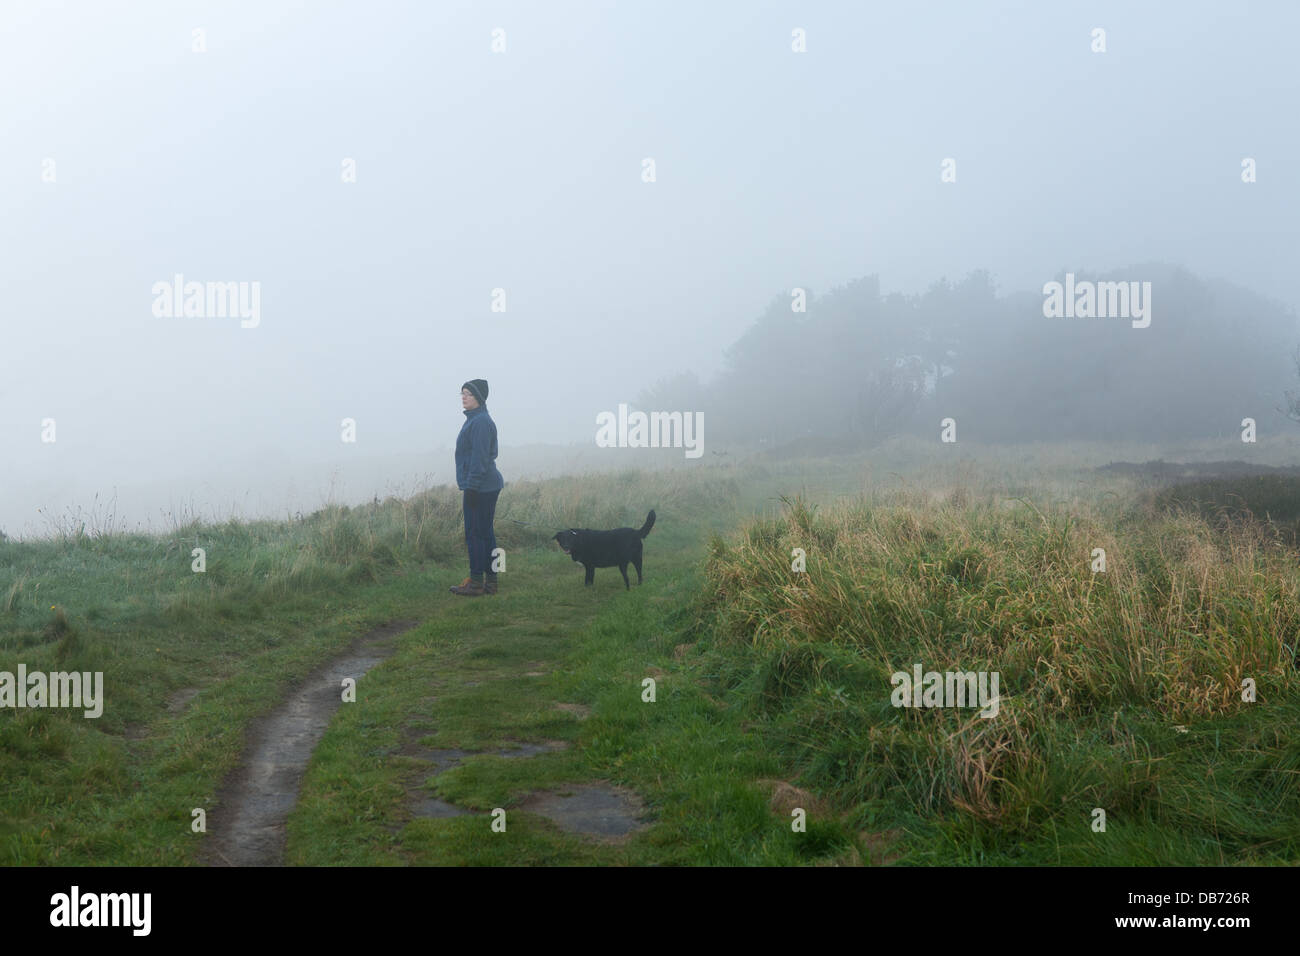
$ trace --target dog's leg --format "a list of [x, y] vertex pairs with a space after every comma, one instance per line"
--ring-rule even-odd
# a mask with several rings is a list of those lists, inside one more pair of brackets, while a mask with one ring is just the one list
[[585, 585], [592, 585], [594, 580], [594, 573], [595, 567], [592, 565], [585, 565]]
[[638, 553], [633, 559], [633, 564], [637, 573], [638, 579], [638, 584], [641, 585], [643, 581], [642, 574], [642, 555]]
[[627, 563], [625, 562], [619, 565], [620, 570], [625, 582], [625, 588], [630, 590], [630, 583], [627, 572]]

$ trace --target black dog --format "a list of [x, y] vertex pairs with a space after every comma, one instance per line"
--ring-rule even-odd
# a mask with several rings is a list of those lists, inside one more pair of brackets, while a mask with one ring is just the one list
[[631, 563], [636, 569], [639, 586], [642, 582], [642, 540], [648, 535], [655, 521], [655, 512], [651, 509], [644, 524], [639, 530], [627, 527], [606, 531], [595, 531], [588, 529], [571, 529], [557, 533], [554, 538], [564, 552], [571, 555], [573, 561], [581, 563], [585, 566], [585, 585], [593, 584], [595, 568], [618, 566], [624, 579], [626, 588], [631, 589], [626, 567]]

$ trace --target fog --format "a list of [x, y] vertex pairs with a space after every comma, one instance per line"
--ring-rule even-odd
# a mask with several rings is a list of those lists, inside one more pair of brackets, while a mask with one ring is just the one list
[[[144, 528], [179, 512], [214, 516], [280, 514], [455, 480], [451, 449], [461, 422], [460, 383], [488, 379], [504, 478], [630, 463], [623, 449], [597, 446], [597, 417], [623, 405], [702, 415], [708, 442], [784, 442], [811, 433], [871, 446], [897, 430], [937, 435], [940, 417], [955, 416], [969, 441], [1233, 436], [1246, 415], [1266, 430], [1300, 429], [1274, 410], [1299, 381], [1287, 355], [1295, 346], [1300, 77], [1293, 63], [1300, 8], [1280, 3], [715, 3], [711, 4], [146, 2], [111, 4], [6, 1], [0, 14], [0, 527], [12, 537], [49, 532], [49, 517], [115, 499], [117, 519]], [[1150, 318], [1045, 315], [1044, 286], [1069, 282], [1150, 282]], [[240, 283], [245, 311], [169, 316], [166, 288], [185, 283]], [[634, 459], [690, 464], [679, 447]]]

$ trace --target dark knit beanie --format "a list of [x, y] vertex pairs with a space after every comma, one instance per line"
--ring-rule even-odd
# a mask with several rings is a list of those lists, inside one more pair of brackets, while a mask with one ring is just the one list
[[486, 380], [482, 379], [476, 379], [465, 382], [462, 386], [462, 389], [468, 389], [481, 405], [485, 405], [488, 394], [488, 384]]

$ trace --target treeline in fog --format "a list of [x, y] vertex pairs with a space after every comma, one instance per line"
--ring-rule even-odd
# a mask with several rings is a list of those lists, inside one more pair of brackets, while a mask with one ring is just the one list
[[[1239, 286], [1200, 278], [1169, 264], [1144, 264], [1093, 275], [1080, 271], [1050, 278], [1075, 295], [1067, 318], [1043, 290], [1000, 294], [987, 272], [976, 272], [957, 282], [939, 280], [921, 295], [885, 294], [876, 275], [865, 277], [821, 295], [799, 288], [777, 295], [751, 328], [728, 350], [725, 369], [708, 383], [687, 371], [661, 380], [638, 398], [642, 410], [706, 409], [710, 441], [779, 444], [802, 439], [830, 439], [845, 449], [870, 447], [899, 432], [935, 434], [943, 417], [957, 420], [963, 440], [1006, 442], [1061, 439], [1175, 440], [1221, 436], [1240, 430], [1242, 418], [1254, 418], [1260, 427], [1287, 427], [1285, 393], [1297, 384], [1294, 355], [1300, 336], [1295, 312]], [[1113, 302], [1115, 289], [1134, 291], [1133, 311], [1146, 310], [1142, 318], [1094, 314]], [[1100, 289], [1091, 304], [1082, 290]]]

